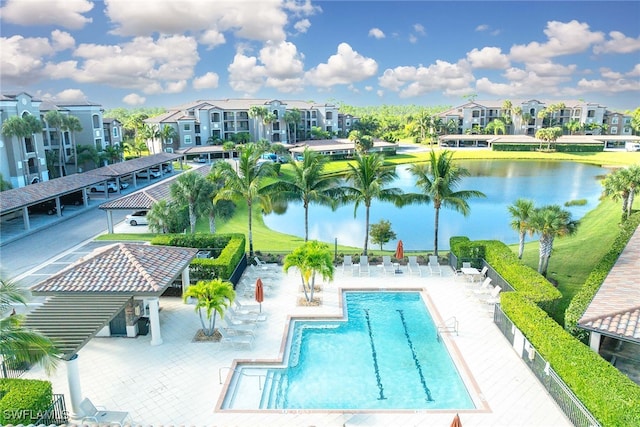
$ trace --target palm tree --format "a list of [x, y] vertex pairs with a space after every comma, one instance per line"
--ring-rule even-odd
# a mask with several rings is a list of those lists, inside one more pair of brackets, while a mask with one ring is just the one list
[[[501, 118], [507, 126], [512, 124], [512, 117], [513, 105], [511, 101], [507, 99], [503, 101], [502, 107]], [[506, 130], [504, 133], [507, 134]]]
[[555, 142], [562, 134], [562, 129], [559, 127], [549, 127], [540, 129], [536, 132], [535, 137], [541, 141], [540, 146], [540, 150], [541, 148], [542, 141], [547, 142], [547, 150], [551, 150], [551, 143], [555, 143]]
[[141, 137], [146, 140], [146, 144], [150, 154], [155, 154], [155, 141], [160, 139], [161, 135], [160, 131], [157, 125], [151, 125], [146, 123], [142, 125], [141, 133]]
[[213, 336], [215, 331], [215, 325], [217, 314], [222, 318], [226, 309], [231, 305], [235, 298], [236, 294], [231, 284], [220, 279], [216, 279], [209, 281], [198, 281], [195, 285], [189, 286], [183, 296], [184, 302], [191, 298], [196, 298], [195, 310], [199, 316], [203, 332], [205, 336]]
[[232, 157], [232, 153], [236, 146], [236, 145], [234, 142], [230, 141], [225, 141], [222, 146], [224, 152], [228, 152], [229, 154], [229, 159], [233, 158]]
[[494, 135], [498, 135], [501, 131], [503, 135], [506, 134], [507, 127], [504, 121], [500, 118], [497, 118], [493, 120], [485, 127], [485, 132], [489, 133], [493, 132]]
[[198, 203], [202, 201], [202, 197], [201, 193], [205, 193], [205, 187], [207, 183], [204, 177], [198, 173], [193, 171], [181, 174], [180, 174], [175, 181], [170, 187], [170, 193], [173, 199], [178, 203], [187, 205], [189, 210], [189, 217], [191, 233], [195, 233], [197, 219]]
[[206, 179], [206, 183], [203, 187], [201, 193], [202, 200], [198, 203], [200, 213], [207, 216], [209, 220], [209, 230], [211, 234], [216, 232], [215, 220], [218, 213], [218, 203], [223, 202], [219, 194], [225, 185], [224, 170], [225, 166], [221, 165], [228, 165], [228, 163], [222, 162], [218, 162], [212, 168]]
[[25, 139], [34, 136], [32, 134], [41, 133], [43, 128], [42, 123], [34, 116], [29, 114], [23, 117], [13, 116], [7, 119], [2, 125], [2, 135], [8, 138], [17, 137], [19, 141], [21, 157], [24, 161], [26, 146]]
[[254, 256], [253, 246], [252, 223], [252, 217], [253, 203], [258, 200], [265, 201], [266, 194], [262, 187], [265, 179], [276, 174], [271, 162], [258, 163], [262, 152], [257, 145], [249, 143], [245, 145], [241, 151], [238, 161], [238, 171], [233, 170], [230, 164], [225, 162], [221, 162], [222, 176], [226, 183], [225, 187], [219, 193], [221, 199], [234, 200], [243, 200], [246, 202], [248, 211], [248, 230], [249, 252], [250, 257]]
[[170, 232], [170, 225], [173, 215], [173, 211], [170, 204], [165, 199], [161, 199], [153, 204], [147, 215], [147, 219], [149, 224], [149, 228], [154, 232], [158, 232], [164, 234]]
[[12, 186], [10, 182], [5, 180], [2, 174], [0, 172], [0, 191], [4, 191], [7, 190], [12, 189]]
[[250, 118], [258, 119], [259, 129], [257, 137], [258, 141], [264, 134], [264, 130], [262, 129], [263, 125], [263, 121], [265, 117], [269, 114], [267, 107], [261, 106], [252, 106], [249, 110], [248, 114]]
[[434, 229], [434, 255], [438, 257], [438, 241], [439, 215], [441, 207], [448, 207], [467, 216], [470, 210], [467, 200], [474, 197], [486, 197], [484, 193], [474, 190], [465, 190], [455, 191], [464, 177], [469, 175], [468, 169], [456, 166], [453, 161], [453, 152], [445, 150], [438, 154], [432, 150], [427, 164], [419, 163], [411, 165], [410, 171], [417, 180], [416, 185], [422, 190], [423, 198], [416, 198], [415, 201], [432, 201], [435, 210]]
[[564, 210], [558, 205], [549, 205], [534, 210], [530, 216], [529, 225], [531, 232], [540, 234], [539, 246], [539, 257], [538, 272], [544, 276], [547, 275], [549, 259], [551, 255], [555, 238], [575, 234], [578, 226], [578, 222], [571, 219], [571, 212]]
[[640, 184], [640, 166], [633, 165], [627, 168], [620, 169], [607, 175], [602, 182], [604, 196], [609, 197], [615, 201], [622, 200], [622, 208], [623, 216], [627, 218], [631, 213], [636, 190]]
[[60, 177], [64, 176], [64, 161], [65, 157], [64, 152], [64, 143], [61, 130], [63, 125], [64, 117], [61, 113], [56, 110], [52, 110], [45, 113], [44, 119], [47, 124], [49, 128], [56, 128], [59, 138], [59, 151], [58, 153], [59, 157], [58, 161], [59, 163], [59, 167]]
[[80, 121], [77, 117], [73, 116], [63, 116], [62, 126], [62, 130], [69, 132], [71, 136], [71, 141], [73, 149], [74, 157], [74, 162], [75, 172], [78, 173], [78, 165], [77, 150], [75, 136], [75, 132], [82, 132], [83, 129], [81, 125]]
[[[295, 144], [297, 139], [297, 126], [299, 122], [300, 124], [301, 118], [301, 114], [299, 109], [295, 109], [285, 111], [283, 118], [284, 121], [287, 125], [287, 130], [288, 140], [290, 143]], [[293, 124], [293, 141], [291, 143], [290, 133], [290, 128]]]
[[178, 137], [178, 133], [176, 131], [172, 126], [165, 124], [162, 128], [159, 135], [165, 146], [169, 146], [173, 144], [173, 140]]
[[[24, 317], [20, 315], [11, 315], [0, 319], [0, 353], [5, 361], [12, 361], [19, 364], [25, 363], [30, 365], [35, 364], [41, 364], [49, 373], [55, 368], [60, 354], [55, 345], [49, 338], [35, 331], [23, 328]], [[27, 291], [11, 281], [0, 279], [0, 313], [4, 313], [15, 304], [22, 304], [26, 305], [28, 297]]]
[[109, 145], [102, 151], [105, 157], [109, 164], [120, 162], [122, 159], [123, 149], [120, 145], [116, 144], [114, 145]]
[[334, 276], [335, 269], [333, 263], [331, 251], [327, 244], [315, 241], [309, 241], [297, 248], [289, 254], [284, 257], [283, 271], [287, 272], [293, 267], [298, 269], [300, 273], [306, 301], [310, 303], [314, 301], [313, 297], [316, 277], [319, 273], [323, 280], [332, 281]]
[[362, 155], [367, 153], [373, 146], [373, 141], [371, 136], [363, 134], [361, 130], [354, 130], [349, 133], [348, 139], [354, 143], [354, 151]]
[[364, 203], [365, 209], [365, 231], [364, 238], [363, 255], [367, 255], [369, 232], [371, 202], [375, 199], [386, 201], [392, 201], [398, 205], [401, 205], [401, 200], [402, 190], [398, 188], [384, 188], [393, 182], [397, 176], [393, 167], [384, 166], [384, 155], [377, 153], [362, 155], [357, 153], [355, 157], [355, 163], [348, 163], [348, 170], [345, 177], [348, 185], [342, 188], [343, 194], [341, 200], [347, 202], [355, 201], [354, 212], [354, 219], [359, 205]]
[[310, 150], [307, 146], [303, 153], [303, 159], [300, 163], [292, 159], [289, 163], [292, 169], [292, 176], [290, 180], [280, 180], [265, 187], [265, 191], [272, 195], [273, 200], [298, 201], [302, 201], [304, 210], [305, 234], [305, 242], [308, 241], [308, 234], [309, 224], [308, 220], [310, 203], [316, 203], [329, 206], [340, 196], [341, 191], [338, 185], [339, 181], [337, 177], [325, 175], [323, 172], [324, 168], [328, 161], [327, 157], [317, 152]]
[[531, 215], [534, 210], [534, 202], [526, 199], [517, 199], [514, 204], [508, 207], [508, 210], [512, 218], [511, 227], [519, 233], [519, 249], [518, 258], [522, 259], [524, 250], [525, 240], [526, 233], [530, 231], [528, 223]]
[[[265, 115], [264, 115], [262, 119], [265, 129], [269, 130], [271, 129], [271, 125], [272, 123], [277, 121], [277, 117], [273, 112], [269, 112]], [[273, 137], [269, 138], [265, 138], [270, 144], [273, 140]], [[268, 130], [267, 133], [268, 135]]]
[[581, 124], [579, 120], [575, 119], [572, 120], [565, 124], [565, 127], [570, 133], [572, 135], [581, 129]]

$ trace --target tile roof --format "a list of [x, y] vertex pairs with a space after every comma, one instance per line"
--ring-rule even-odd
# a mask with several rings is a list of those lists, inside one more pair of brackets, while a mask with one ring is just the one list
[[634, 233], [623, 251], [578, 323], [580, 327], [607, 335], [622, 338], [640, 343], [640, 226]]
[[[178, 176], [174, 176], [128, 195], [100, 204], [99, 208], [104, 210], [113, 209], [150, 209], [154, 203], [160, 200], [171, 200], [170, 187]], [[212, 170], [210, 165], [204, 165], [190, 170], [205, 176]]]
[[182, 272], [196, 255], [198, 250], [193, 248], [169, 247], [129, 243], [118, 243], [95, 250], [87, 256], [31, 288], [33, 295], [47, 295], [59, 293], [127, 293], [137, 295], [152, 295], [159, 296]]

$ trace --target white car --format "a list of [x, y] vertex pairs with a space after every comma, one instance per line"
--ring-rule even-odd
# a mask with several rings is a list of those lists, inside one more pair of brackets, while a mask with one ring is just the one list
[[148, 211], [144, 210], [140, 211], [137, 211], [132, 214], [126, 216], [126, 217], [125, 221], [131, 225], [131, 226], [144, 225], [148, 225], [147, 215]]
[[109, 193], [113, 193], [118, 191], [118, 187], [115, 181], [110, 181], [105, 184], [104, 182], [98, 183], [90, 187], [90, 192], [94, 193], [97, 192], [104, 192], [108, 190]]
[[143, 171], [137, 172], [136, 175], [137, 178], [149, 179], [151, 178], [153, 179], [158, 178], [162, 175], [159, 171], [149, 170], [151, 171], [144, 170]]

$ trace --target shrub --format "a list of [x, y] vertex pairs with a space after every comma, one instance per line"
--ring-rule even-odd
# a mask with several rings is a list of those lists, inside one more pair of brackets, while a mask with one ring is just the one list
[[18, 379], [0, 379], [0, 425], [12, 424], [16, 425], [22, 424], [26, 425], [33, 424], [37, 421], [33, 417], [46, 411], [51, 404], [52, 400], [52, 386], [49, 381]]
[[586, 199], [579, 199], [575, 200], [572, 200], [564, 203], [565, 208], [566, 207], [575, 206], [583, 206], [587, 204], [588, 203]]

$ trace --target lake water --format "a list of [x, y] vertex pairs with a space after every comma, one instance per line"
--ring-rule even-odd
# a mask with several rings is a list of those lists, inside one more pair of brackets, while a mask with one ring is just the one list
[[[440, 209], [439, 234], [439, 249], [449, 249], [449, 238], [453, 236], [468, 236], [471, 240], [488, 239], [499, 240], [509, 244], [518, 242], [518, 235], [510, 226], [511, 218], [506, 208], [520, 198], [532, 199], [536, 206], [555, 204], [563, 205], [568, 201], [586, 199], [587, 205], [564, 207], [572, 213], [574, 219], [579, 219], [597, 206], [602, 189], [598, 179], [608, 171], [598, 166], [572, 162], [544, 161], [484, 160], [457, 161], [472, 174], [463, 180], [457, 190], [480, 190], [488, 197], [469, 200], [470, 214], [466, 217], [459, 213], [445, 208]], [[434, 232], [434, 209], [432, 204], [414, 205], [398, 208], [390, 203], [373, 201], [370, 211], [370, 223], [374, 224], [383, 219], [390, 221], [392, 229], [403, 242], [405, 250], [429, 250], [433, 248]], [[360, 247], [364, 244], [364, 206], [359, 208], [354, 219], [354, 204], [339, 207], [335, 212], [329, 208], [311, 204], [309, 211], [309, 238], [332, 243], [337, 238], [339, 244]], [[286, 213], [265, 215], [265, 223], [270, 229], [304, 238], [304, 210], [301, 203], [289, 203]], [[398, 178], [394, 185], [406, 192], [416, 192], [415, 179], [410, 173], [407, 165], [397, 167]], [[394, 250], [397, 242], [392, 240], [383, 249]], [[379, 245], [374, 246], [369, 243], [369, 249], [379, 249]]]

